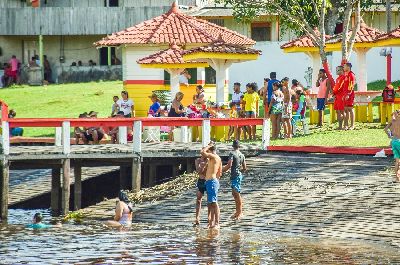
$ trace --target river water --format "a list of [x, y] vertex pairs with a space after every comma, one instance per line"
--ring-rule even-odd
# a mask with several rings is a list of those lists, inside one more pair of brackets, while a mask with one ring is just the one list
[[[209, 230], [204, 227], [195, 228], [185, 223], [168, 224], [150, 223], [135, 223], [130, 229], [118, 231], [104, 227], [101, 222], [92, 221], [82, 224], [67, 223], [61, 228], [54, 228], [43, 230], [25, 229], [24, 224], [30, 223], [32, 215], [39, 210], [10, 210], [10, 219], [8, 225], [0, 225], [0, 264], [400, 264], [400, 257], [394, 249], [352, 241], [322, 240], [300, 237], [294, 235], [286, 234], [252, 232], [247, 229], [233, 228], [228, 225], [222, 226], [220, 230]], [[47, 222], [56, 220], [51, 218], [49, 212], [45, 210], [41, 210]]]

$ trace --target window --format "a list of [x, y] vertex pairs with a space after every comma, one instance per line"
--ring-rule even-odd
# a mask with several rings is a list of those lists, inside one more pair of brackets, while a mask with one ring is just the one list
[[207, 21], [215, 24], [219, 26], [224, 27], [224, 19], [208, 19]]
[[206, 78], [205, 83], [208, 84], [216, 84], [216, 72], [212, 67], [208, 67], [206, 68], [205, 69], [205, 80]]
[[[108, 47], [104, 47], [99, 49], [100, 60], [98, 61], [100, 61], [100, 65], [108, 65]], [[114, 55], [115, 55], [115, 47], [111, 47], [111, 56]]]
[[252, 23], [251, 26], [251, 38], [256, 41], [271, 41], [271, 24], [269, 23]]
[[104, 6], [107, 7], [118, 7], [119, 5], [119, 0], [104, 0]]

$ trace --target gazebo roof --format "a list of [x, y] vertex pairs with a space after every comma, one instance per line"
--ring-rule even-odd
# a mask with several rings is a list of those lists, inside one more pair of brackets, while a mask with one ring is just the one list
[[184, 61], [182, 56], [184, 51], [182, 48], [176, 45], [171, 45], [170, 49], [163, 50], [138, 60], [137, 63], [146, 68], [185, 68], [202, 67], [206, 67], [209, 65], [204, 62], [198, 62]]
[[254, 49], [232, 44], [225, 43], [221, 40], [206, 46], [197, 47], [186, 51], [184, 51], [184, 60], [194, 60], [202, 58], [217, 59], [223, 59], [246, 60], [252, 60], [257, 59], [260, 54], [261, 56], [261, 51]]
[[378, 46], [400, 46], [400, 25], [399, 27], [387, 33], [384, 33], [376, 37], [374, 44]]
[[145, 45], [158, 44], [165, 44], [176, 43], [177, 45], [192, 44], [206, 44], [211, 43], [217, 40], [220, 35], [226, 43], [251, 46], [255, 44], [255, 41], [247, 37], [236, 32], [201, 19], [186, 15], [180, 12], [177, 3], [174, 2], [169, 12], [165, 14], [143, 22], [137, 25], [112, 34], [95, 43], [96, 46], [113, 46], [139, 44]]
[[[309, 35], [311, 34], [307, 34], [302, 36], [284, 44], [279, 48], [283, 49], [285, 53], [300, 52], [308, 52], [319, 51], [319, 48], [315, 46], [315, 45], [312, 40], [313, 36]], [[317, 35], [321, 35], [318, 29], [314, 29], [314, 31]], [[326, 35], [326, 39], [330, 39], [330, 36]]]
[[[357, 48], [371, 48], [375, 46], [373, 43], [377, 36], [381, 35], [383, 33], [382, 32], [375, 28], [370, 27], [368, 26], [363, 22], [362, 22], [359, 30], [356, 34], [354, 47]], [[338, 45], [341, 45], [342, 39], [342, 33], [334, 35], [326, 42], [327, 44], [327, 48], [334, 48]], [[349, 37], [352, 33], [352, 30], [349, 30], [347, 34], [348, 34]]]

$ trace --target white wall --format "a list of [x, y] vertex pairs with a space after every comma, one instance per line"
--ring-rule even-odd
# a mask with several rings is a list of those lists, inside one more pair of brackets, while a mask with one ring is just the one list
[[[233, 65], [230, 69], [230, 92], [234, 82], [240, 82], [243, 88], [246, 83], [255, 82], [261, 87], [263, 83], [263, 78], [269, 77], [269, 73], [273, 71], [277, 72], [278, 80], [286, 76], [290, 78], [299, 80], [301, 83], [306, 84], [305, 78], [305, 73], [308, 67], [312, 67], [312, 62], [310, 58], [303, 53], [284, 53], [279, 47], [284, 43], [272, 42], [260, 42], [255, 45], [256, 49], [262, 50], [263, 53], [257, 61], [251, 61]], [[378, 55], [381, 48], [374, 48], [369, 51], [367, 55], [368, 75], [368, 82], [379, 80], [386, 79], [386, 58]], [[392, 71], [392, 80], [400, 80], [400, 48], [393, 48]], [[329, 64], [335, 66], [340, 65], [341, 56], [341, 52], [334, 52]], [[354, 67], [353, 70], [357, 75], [356, 53], [352, 53], [351, 61]]]

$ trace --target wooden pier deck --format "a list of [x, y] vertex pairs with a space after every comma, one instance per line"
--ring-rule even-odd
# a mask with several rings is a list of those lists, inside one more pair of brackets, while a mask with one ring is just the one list
[[[221, 210], [222, 229], [230, 229], [272, 233], [287, 233], [304, 236], [328, 238], [364, 240], [370, 242], [400, 248], [400, 184], [392, 182], [390, 174], [391, 159], [374, 158], [365, 156], [309, 154], [272, 153], [247, 160], [250, 170], [245, 174], [242, 188], [245, 216], [240, 222], [231, 222], [228, 217], [234, 212], [234, 204], [228, 177], [222, 178], [219, 199]], [[134, 222], [167, 225], [175, 224], [190, 226], [194, 219], [196, 187], [177, 196], [153, 203], [145, 203], [135, 207]], [[89, 217], [99, 220], [112, 217], [116, 201], [112, 199], [85, 209]], [[204, 206], [202, 214], [202, 226], [206, 226], [206, 210]]]

